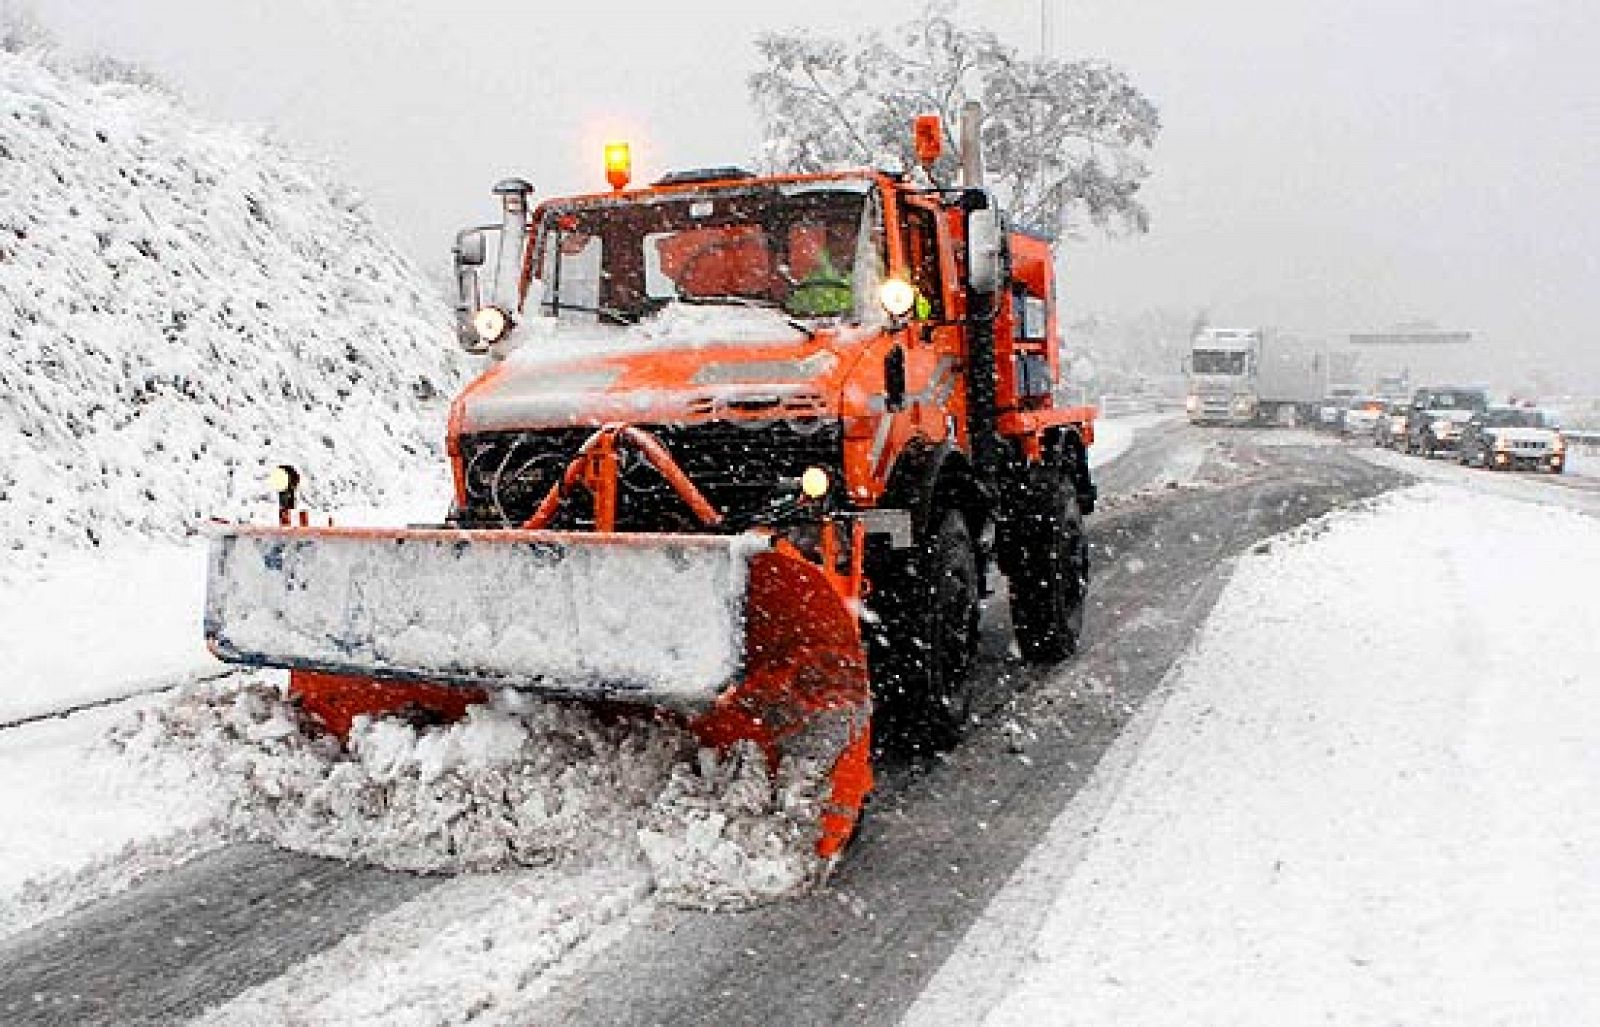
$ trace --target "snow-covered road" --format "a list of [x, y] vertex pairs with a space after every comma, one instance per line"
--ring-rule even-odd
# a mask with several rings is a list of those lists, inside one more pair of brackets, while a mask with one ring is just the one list
[[[0, 947], [0, 1020], [30, 1022], [19, 1010], [111, 1010], [127, 1020], [158, 1010], [211, 1010], [212, 1022], [447, 1022], [470, 1015], [492, 1022], [888, 1022], [913, 1007], [914, 1022], [1061, 1020], [1080, 1007], [1086, 1022], [1156, 1019], [1225, 1022], [1280, 1010], [1363, 1014], [1392, 1007], [1432, 1016], [1418, 996], [1494, 956], [1486, 930], [1517, 959], [1461, 998], [1541, 983], [1590, 949], [1520, 947], [1518, 931], [1562, 894], [1598, 848], [1572, 814], [1577, 780], [1595, 784], [1579, 689], [1524, 708], [1554, 686], [1537, 675], [1555, 667], [1582, 674], [1581, 649], [1550, 657], [1567, 575], [1593, 572], [1578, 537], [1595, 522], [1570, 510], [1475, 490], [1523, 487], [1509, 479], [1472, 475], [1294, 529], [1330, 510], [1357, 506], [1399, 480], [1328, 439], [1297, 432], [1206, 432], [1170, 420], [1151, 425], [1100, 473], [1107, 504], [1090, 522], [1098, 566], [1086, 650], [1061, 672], [1034, 675], [1005, 654], [1004, 601], [989, 604], [979, 685], [983, 724], [946, 761], [884, 768], [872, 818], [828, 889], [735, 916], [691, 912], [657, 903], [642, 868], [604, 860], [435, 883], [352, 866], [333, 876], [256, 846], [228, 848]], [[188, 976], [157, 986], [166, 964], [138, 950], [155, 922], [175, 915], [202, 933], [184, 956]], [[86, 994], [60, 994], [48, 969], [92, 939], [97, 968]], [[59, 752], [83, 717], [1, 733]], [[101, 871], [61, 880], [65, 904], [127, 883]], [[308, 905], [269, 892], [296, 873], [330, 892]], [[1243, 563], [1196, 651], [1169, 676], [1242, 555]], [[56, 792], [72, 796], [75, 768], [58, 759]], [[1207, 994], [1208, 973], [1231, 971], [1231, 993]], [[1570, 922], [1588, 924], [1595, 910], [1578, 899], [1564, 907]], [[1549, 779], [1556, 790], [1532, 802], [1517, 784]], [[1480, 600], [1499, 591], [1516, 601], [1486, 613]], [[1515, 869], [1531, 861], [1551, 874], [1525, 879]], [[28, 794], [20, 771], [7, 794]]]
[[[161, 808], [135, 803], [137, 777], [145, 771], [142, 765], [118, 775], [101, 760], [85, 760], [81, 754], [112, 724], [130, 713], [128, 705], [0, 733], [1, 756], [16, 772], [6, 778], [7, 795], [15, 800], [0, 806], [0, 844], [10, 884], [0, 898], [6, 928], [13, 929], [127, 885], [131, 881], [161, 870], [175, 860], [228, 836], [219, 825], [213, 800], [224, 794], [214, 787], [186, 791], [173, 783], [165, 794], [170, 805], [192, 819], [195, 825], [176, 848], [163, 833], [183, 821], [164, 817]], [[300, 1013], [314, 1016], [318, 994], [327, 996], [328, 1008], [351, 1007], [341, 989], [356, 987], [349, 961], [385, 945], [372, 934], [357, 931], [338, 952], [330, 952], [327, 961], [311, 963], [281, 979], [297, 1000]], [[488, 935], [476, 925], [482, 918], [471, 912], [475, 899], [464, 893], [460, 901], [442, 901], [448, 894], [440, 891], [439, 902], [428, 896], [394, 909], [394, 923], [414, 925], [418, 937], [439, 937], [438, 962], [462, 963], [455, 941]], [[212, 915], [231, 923], [229, 909], [236, 904], [243, 916], [253, 903], [275, 901], [239, 881], [237, 873], [209, 857], [179, 872], [185, 894], [207, 895], [212, 878], [223, 891], [206, 899]], [[988, 667], [983, 677], [984, 701], [990, 709], [1005, 705], [1015, 693], [1015, 668], [1007, 665], [1003, 602], [992, 609], [986, 640]], [[265, 938], [236, 938], [228, 945], [228, 953], [259, 945], [262, 949], [255, 973], [276, 974], [292, 968], [304, 956], [301, 948], [276, 944]], [[1119, 459], [1101, 470], [1112, 491], [1145, 486], [1146, 468], [1162, 469], [1168, 461], [1143, 459], [1133, 450], [1126, 480], [1118, 481]], [[387, 908], [373, 903], [376, 895], [392, 894], [391, 906], [407, 899], [376, 876], [371, 890], [347, 886], [339, 893], [366, 911]], [[358, 921], [325, 920], [319, 934], [297, 925], [296, 938], [321, 937], [326, 946], [361, 926]], [[425, 974], [407, 974], [417, 985], [415, 1008], [440, 1010], [449, 1005], [428, 997], [441, 983]], [[271, 770], [272, 762], [242, 751], [240, 766], [270, 771], [260, 784], [280, 789], [290, 778]], [[527, 882], [531, 902], [543, 889], [553, 894], [574, 891], [557, 885], [565, 877], [535, 874]], [[100, 915], [92, 909], [80, 917], [101, 948], [115, 947]], [[637, 900], [649, 878], [640, 867], [628, 867], [624, 876], [629, 884], [620, 894]], [[597, 923], [580, 916], [564, 926], [550, 928], [562, 935], [582, 939]], [[206, 993], [226, 995], [242, 981], [237, 974], [219, 971]], [[1026, 768], [1006, 752], [1011, 744], [1001, 737], [990, 756], [1026, 773]], [[891, 802], [893, 791], [916, 787], [910, 779], [886, 780], [885, 802]], [[126, 901], [138, 903], [137, 894], [158, 895], [164, 886], [157, 880], [129, 895]], [[29, 787], [30, 772], [50, 777], [48, 794]], [[490, 950], [516, 942], [497, 929], [489, 932]], [[926, 817], [938, 815], [938, 802], [931, 802], [906, 824], [921, 824]], [[100, 985], [101, 998], [117, 997], [118, 988], [107, 980]], [[1030, 844], [1025, 833], [1008, 833], [1010, 846]], [[1195, 568], [1208, 569], [1208, 560], [1198, 551], [1192, 563]], [[704, 923], [721, 931], [727, 919], [713, 916]], [[263, 737], [272, 735], [268, 721], [250, 731]], [[1176, 440], [1165, 437], [1153, 447], [1164, 453]], [[270, 993], [264, 991], [250, 1001], [271, 1005]], [[441, 794], [437, 812], [444, 817], [449, 795]], [[1108, 560], [1125, 546], [1119, 541], [1106, 551]], [[138, 956], [128, 965], [144, 980]], [[178, 1000], [171, 996], [145, 996], [153, 1002]], [[1114, 567], [1102, 565], [1106, 581], [1115, 575]], [[157, 700], [160, 709], [176, 709], [168, 699]], [[244, 1016], [252, 1006], [237, 1006], [234, 1011]], [[551, 906], [553, 912], [585, 906]], [[1185, 452], [1203, 449], [1185, 441]], [[1199, 525], [1209, 516], [1197, 513], [1193, 519]], [[203, 995], [189, 995], [184, 1002], [201, 1001]], [[413, 958], [429, 961], [427, 953], [417, 952]], [[26, 949], [30, 935], [17, 940]], [[811, 906], [802, 903], [795, 908], [802, 913]], [[185, 733], [204, 725], [188, 724]], [[27, 880], [36, 885], [17, 890]], [[518, 974], [513, 979], [526, 981], [527, 974]], [[1174, 527], [1180, 537], [1191, 533]], [[196, 950], [190, 958], [206, 959]], [[924, 863], [910, 870], [926, 869]]]

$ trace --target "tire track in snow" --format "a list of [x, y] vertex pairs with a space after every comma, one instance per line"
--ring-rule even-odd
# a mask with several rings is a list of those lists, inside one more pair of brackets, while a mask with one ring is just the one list
[[324, 949], [345, 934], [436, 885], [440, 879], [387, 871], [285, 852], [261, 844], [236, 844], [200, 857], [132, 890], [0, 944], [0, 1021], [13, 1027], [70, 1023], [78, 1025], [172, 1024], [192, 1017], [233, 994], [277, 976], [283, 969]]

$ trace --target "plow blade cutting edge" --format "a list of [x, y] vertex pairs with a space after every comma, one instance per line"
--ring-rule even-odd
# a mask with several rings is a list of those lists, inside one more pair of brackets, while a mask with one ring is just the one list
[[865, 656], [852, 605], [821, 567], [766, 534], [682, 535], [505, 530], [389, 529], [229, 526], [213, 536], [205, 617], [206, 642], [221, 660], [291, 670], [291, 688], [335, 733], [346, 734], [353, 716], [416, 705], [453, 718], [492, 688], [513, 688], [556, 697], [663, 708], [678, 713], [704, 744], [724, 749], [743, 739], [759, 744], [773, 767], [789, 752], [832, 761], [831, 786], [818, 852], [833, 857], [848, 839], [870, 786], [870, 691]]

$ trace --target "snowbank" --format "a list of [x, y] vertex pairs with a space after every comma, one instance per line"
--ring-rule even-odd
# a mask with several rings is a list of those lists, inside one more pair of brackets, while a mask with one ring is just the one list
[[1179, 415], [1168, 412], [1161, 412], [1124, 416], [1104, 416], [1095, 421], [1095, 441], [1089, 452], [1089, 463], [1091, 468], [1097, 469], [1112, 462], [1124, 454], [1132, 445], [1137, 434], [1148, 429], [1176, 419]]
[[323, 508], [406, 491], [423, 477], [442, 476], [443, 402], [458, 382], [447, 309], [413, 267], [375, 233], [355, 196], [254, 131], [205, 124], [164, 95], [121, 82], [95, 83], [55, 71], [29, 56], [0, 52], [0, 536], [7, 548], [0, 583], [38, 574], [47, 553], [126, 537], [177, 539], [203, 517], [236, 514], [266, 499], [263, 467], [284, 460], [307, 471], [306, 501]]
[[721, 760], [672, 723], [598, 714], [593, 710], [503, 693], [452, 725], [419, 727], [398, 718], [358, 719], [346, 752], [264, 680], [196, 686], [142, 710], [110, 736], [133, 777], [146, 767], [162, 778], [189, 777], [201, 792], [220, 797], [236, 834], [308, 853], [420, 872], [464, 873], [544, 865], [633, 867], [641, 885], [683, 904], [708, 908], [741, 907], [804, 889], [822, 870], [814, 851], [825, 768], [812, 761], [786, 759], [775, 784], [760, 754], [737, 747]]
[[1600, 524], [1582, 514], [1431, 483], [1311, 525], [1245, 558], [1186, 663], [1168, 684], [1165, 705], [1147, 710], [938, 975], [906, 1022], [1218, 1024], [1345, 1023], [1569, 1023], [1590, 1020], [1600, 1001], [1600, 890], [1600, 733], [1595, 716], [1594, 668], [1600, 665], [1600, 609], [1592, 593], [1600, 574]]
[[[260, 840], [302, 852], [424, 873], [510, 875], [452, 887], [480, 907], [497, 888], [509, 904], [498, 914], [428, 939], [442, 951], [497, 931], [524, 932], [500, 942], [544, 951], [549, 962], [646, 899], [702, 909], [738, 909], [805, 891], [820, 881], [824, 868], [814, 851], [827, 768], [811, 758], [786, 758], [775, 781], [757, 751], [739, 747], [720, 759], [672, 723], [599, 716], [592, 710], [504, 695], [454, 725], [419, 727], [398, 719], [358, 720], [347, 752], [283, 699], [276, 674], [192, 685], [171, 693], [0, 731], [0, 938], [124, 889], [131, 884], [232, 840]], [[482, 986], [519, 991], [534, 975], [534, 962], [511, 969], [479, 945]], [[349, 946], [377, 945], [399, 959], [391, 944], [357, 936]], [[525, 935], [534, 922], [549, 922], [549, 937]], [[342, 971], [323, 990], [342, 988], [350, 975]], [[443, 905], [438, 917], [461, 912]]]
[[5, 583], [0, 575], [0, 723], [51, 713], [83, 703], [131, 695], [161, 684], [221, 671], [224, 667], [207, 653], [200, 628], [206, 576], [206, 550], [197, 539], [187, 543], [115, 542], [93, 550], [63, 550], [51, 556], [48, 578]]

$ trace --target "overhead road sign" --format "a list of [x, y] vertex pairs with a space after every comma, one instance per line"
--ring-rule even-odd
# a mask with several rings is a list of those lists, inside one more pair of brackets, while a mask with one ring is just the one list
[[1409, 331], [1403, 332], [1349, 334], [1349, 341], [1351, 346], [1392, 346], [1466, 344], [1473, 341], [1472, 333], [1464, 331]]

